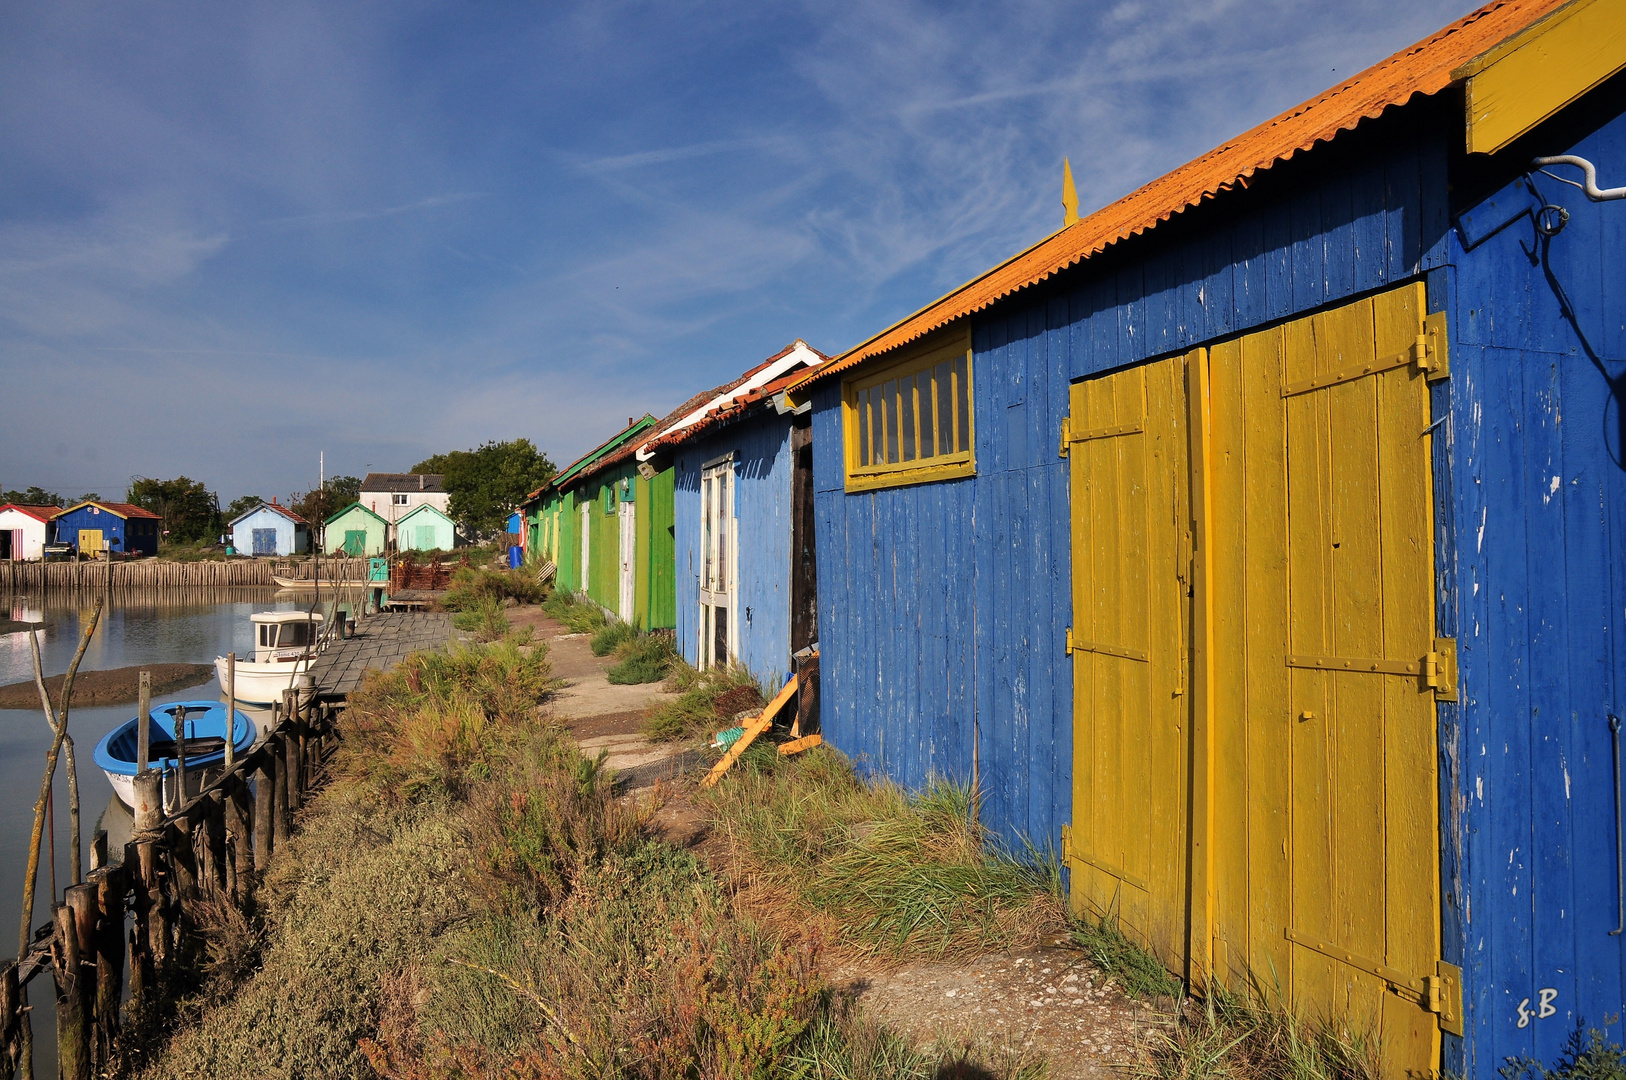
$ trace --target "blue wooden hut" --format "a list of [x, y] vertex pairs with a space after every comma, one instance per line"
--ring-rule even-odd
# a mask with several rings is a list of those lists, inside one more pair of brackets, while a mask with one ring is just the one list
[[157, 555], [162, 523], [161, 516], [130, 503], [86, 501], [69, 508], [54, 517], [51, 523], [55, 543], [70, 544], [80, 556], [96, 557], [109, 550], [120, 554], [153, 556]]
[[305, 553], [309, 548], [309, 524], [304, 518], [288, 508], [274, 502], [264, 503], [240, 515], [227, 525], [234, 550], [241, 555], [288, 557]]
[[1618, 717], [1626, 716], [1626, 575], [1619, 572], [1626, 517], [1626, 277], [1626, 119], [1626, 6], [1615, 0], [1500, 1], [1080, 221], [1069, 198], [1062, 230], [822, 367], [791, 390], [813, 404], [814, 457], [825, 738], [873, 768], [915, 785], [937, 773], [978, 783], [983, 821], [1004, 838], [1053, 846], [1065, 858], [1071, 902], [1081, 911], [1110, 912], [1193, 985], [1272, 986], [1305, 1013], [1328, 1012], [1379, 1031], [1390, 1071], [1449, 1069], [1489, 1079], [1510, 1056], [1552, 1060], [1583, 1021], [1619, 1040], [1626, 989], [1626, 846], [1621, 835]]
[[791, 669], [791, 654], [817, 641], [816, 564], [813, 551], [812, 454], [809, 406], [788, 406], [782, 392], [789, 383], [828, 358], [798, 340], [723, 387], [636, 451], [648, 469], [673, 469], [676, 579], [676, 642], [684, 659], [700, 668], [738, 661], [768, 690], [783, 685]]

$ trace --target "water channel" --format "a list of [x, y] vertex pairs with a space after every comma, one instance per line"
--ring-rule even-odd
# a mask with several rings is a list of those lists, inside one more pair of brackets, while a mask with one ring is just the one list
[[[301, 606], [297, 597], [271, 589], [224, 589], [212, 600], [189, 589], [183, 597], [118, 593], [105, 611], [80, 668], [81, 672], [160, 663], [207, 663], [230, 651], [251, 656], [254, 644], [248, 616], [255, 611], [292, 610]], [[0, 709], [0, 957], [15, 955], [33, 813], [51, 733], [37, 704], [32, 710]], [[91, 754], [101, 736], [136, 713], [133, 704], [70, 709], [69, 730], [76, 744], [82, 820], [83, 865], [88, 872], [90, 841], [100, 821], [121, 841], [129, 818]], [[40, 647], [46, 677], [66, 672], [96, 600], [69, 594], [36, 597], [0, 594], [0, 616], [43, 624]], [[52, 979], [44, 973], [31, 983], [36, 1077], [55, 1075], [54, 1019]], [[54, 788], [56, 896], [70, 880], [69, 800], [64, 762], [59, 761]], [[27, 633], [0, 634], [0, 685], [34, 679]], [[49, 920], [53, 893], [46, 854], [42, 852], [32, 917], [35, 928]], [[212, 680], [156, 697], [153, 703], [220, 698], [219, 686]]]

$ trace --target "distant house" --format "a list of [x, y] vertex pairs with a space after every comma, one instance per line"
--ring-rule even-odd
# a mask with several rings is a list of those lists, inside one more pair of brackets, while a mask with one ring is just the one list
[[325, 552], [330, 555], [344, 552], [353, 557], [381, 556], [386, 552], [390, 523], [358, 501], [336, 513], [324, 523]]
[[422, 505], [431, 505], [443, 515], [449, 515], [449, 496], [444, 487], [445, 476], [438, 474], [369, 473], [363, 481], [358, 498], [359, 504], [383, 519], [389, 527], [388, 540], [399, 540], [394, 531], [395, 525], [411, 511]]
[[263, 503], [234, 519], [228, 526], [233, 546], [238, 554], [261, 556], [291, 556], [305, 553], [309, 548], [309, 524], [304, 518], [274, 500], [269, 504]]
[[429, 503], [422, 503], [405, 514], [395, 523], [396, 548], [401, 551], [451, 551], [455, 544], [456, 532], [455, 525], [447, 515]]
[[161, 516], [132, 504], [112, 502], [87, 501], [57, 513], [51, 523], [56, 542], [72, 545], [78, 555], [95, 557], [107, 550], [128, 555], [157, 555], [162, 524]]
[[51, 519], [61, 511], [61, 507], [15, 504], [0, 505], [0, 561], [30, 561], [42, 558], [44, 545], [48, 542]]

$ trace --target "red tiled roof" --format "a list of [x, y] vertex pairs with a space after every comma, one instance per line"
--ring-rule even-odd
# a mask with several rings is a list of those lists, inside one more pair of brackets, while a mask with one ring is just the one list
[[62, 513], [62, 508], [57, 506], [45, 506], [26, 504], [7, 503], [0, 506], [0, 511], [15, 510], [42, 522], [47, 522], [57, 514]]
[[95, 506], [121, 517], [128, 519], [141, 519], [162, 520], [161, 515], [157, 514], [135, 505], [127, 503], [96, 500], [88, 500], [66, 509], [71, 510], [84, 506]]
[[708, 411], [702, 418], [685, 427], [651, 440], [640, 448], [649, 453], [681, 445], [702, 434], [741, 419], [767, 403], [790, 386], [803, 378], [809, 369], [804, 367], [790, 371], [767, 383]]
[[1252, 176], [1413, 98], [1440, 92], [1453, 84], [1453, 71], [1565, 6], [1571, 0], [1494, 0], [1461, 19], [1302, 104], [1250, 130], [1054, 234], [808, 374], [797, 383], [802, 386], [846, 370], [1040, 282], [1225, 191], [1245, 185]]

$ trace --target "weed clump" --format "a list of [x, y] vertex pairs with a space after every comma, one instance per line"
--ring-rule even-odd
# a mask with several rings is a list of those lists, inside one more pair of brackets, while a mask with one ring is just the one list
[[891, 783], [861, 780], [840, 753], [820, 747], [788, 760], [770, 752], [744, 754], [733, 777], [704, 794], [737, 867], [759, 881], [791, 891], [804, 905], [824, 915], [833, 937], [865, 953], [965, 955], [988, 949], [1037, 945], [1066, 927], [1057, 871], [1052, 864], [989, 851], [989, 836], [973, 819], [969, 788], [939, 779], [917, 794]]
[[618, 662], [606, 672], [607, 681], [616, 684], [640, 684], [660, 681], [666, 678], [673, 665], [678, 659], [670, 637], [659, 633], [645, 633], [628, 638], [616, 648]]
[[1265, 1080], [1378, 1080], [1383, 1074], [1376, 1040], [1367, 1034], [1329, 1022], [1305, 1022], [1283, 1008], [1220, 991], [1209, 997], [1202, 1007], [1183, 1011], [1172, 1029], [1155, 1030], [1144, 1045], [1142, 1058], [1128, 1067], [1130, 1075], [1147, 1080], [1185, 1080], [1196, 1077], [1256, 1077]]
[[644, 733], [653, 740], [672, 740], [710, 733], [732, 724], [734, 717], [743, 711], [758, 711], [764, 706], [765, 700], [753, 677], [742, 667], [736, 665], [699, 672], [675, 657], [670, 666], [666, 689], [680, 694], [677, 699], [654, 708], [645, 716]]
[[1558, 1062], [1550, 1069], [1536, 1060], [1526, 1057], [1511, 1059], [1499, 1069], [1499, 1075], [1509, 1080], [1619, 1080], [1626, 1077], [1626, 1052], [1621, 1045], [1608, 1040], [1603, 1031], [1597, 1028], [1587, 1028], [1583, 1019], [1566, 1039], [1565, 1047]]
[[590, 645], [593, 655], [602, 657], [614, 652], [623, 644], [636, 638], [639, 634], [635, 627], [619, 620], [607, 621], [604, 626], [593, 635]]
[[608, 619], [600, 608], [582, 595], [565, 590], [556, 590], [541, 605], [544, 612], [564, 625], [572, 633], [595, 634], [606, 626]]
[[1087, 917], [1074, 922], [1071, 937], [1087, 954], [1098, 970], [1115, 977], [1125, 993], [1134, 998], [1178, 997], [1183, 992], [1183, 984], [1171, 974], [1153, 954], [1124, 936], [1115, 916], [1107, 915], [1096, 921]]
[[526, 567], [500, 570], [491, 570], [463, 565], [453, 573], [448, 590], [441, 600], [442, 606], [452, 611], [463, 611], [489, 600], [500, 606], [504, 600], [511, 599], [519, 603], [534, 603], [542, 601], [547, 595], [547, 587], [538, 581], [534, 570]]

